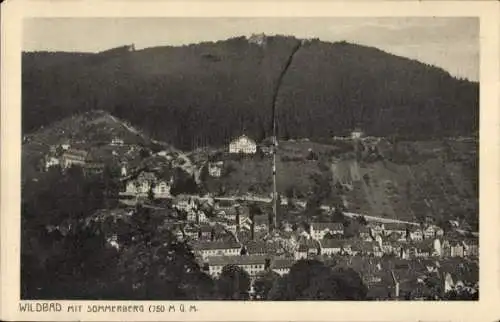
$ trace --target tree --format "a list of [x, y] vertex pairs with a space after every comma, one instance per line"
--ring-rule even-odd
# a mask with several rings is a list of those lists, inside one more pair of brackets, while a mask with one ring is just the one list
[[174, 174], [174, 181], [173, 185], [171, 189], [171, 194], [175, 196], [179, 194], [194, 194], [199, 192], [198, 186], [195, 180], [194, 175], [191, 175], [184, 171], [176, 167]]
[[131, 298], [145, 300], [207, 299], [211, 297], [213, 292], [213, 284], [210, 279], [201, 269], [197, 263], [190, 247], [184, 242], [179, 242], [169, 229], [162, 225], [163, 220], [162, 216], [154, 216], [148, 208], [139, 208], [130, 219], [129, 226], [125, 236], [119, 236], [126, 246], [119, 263], [117, 271], [122, 287]]
[[268, 295], [270, 291], [275, 283], [280, 277], [277, 273], [271, 270], [267, 270], [269, 271], [266, 271], [262, 274], [258, 276], [254, 283], [255, 294], [258, 299], [266, 300], [268, 299]]
[[218, 294], [222, 299], [231, 300], [247, 300], [249, 295], [248, 292], [250, 288], [250, 278], [248, 273], [243, 269], [238, 266], [234, 265], [227, 265], [222, 268], [221, 274], [217, 282], [217, 290]]
[[155, 184], [153, 182], [150, 186], [149, 190], [148, 191], [148, 199], [150, 202], [154, 202], [155, 198], [154, 188]]
[[279, 300], [283, 301], [284, 300], [290, 300], [287, 288], [288, 288], [288, 275], [285, 275], [281, 277], [274, 281], [272, 288], [271, 288], [268, 293], [267, 300], [277, 301]]
[[358, 215], [357, 220], [360, 225], [366, 226], [368, 223], [365, 217], [366, 216], [361, 215], [363, 216], [359, 216]]
[[269, 299], [276, 300], [362, 300], [366, 299], [367, 289], [358, 273], [352, 269], [338, 268], [325, 266], [322, 262], [314, 260], [300, 260], [292, 266], [288, 275], [276, 281], [269, 293]]

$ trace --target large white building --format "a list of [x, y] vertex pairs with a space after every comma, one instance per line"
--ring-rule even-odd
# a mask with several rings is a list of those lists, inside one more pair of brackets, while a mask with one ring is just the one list
[[257, 145], [255, 141], [245, 135], [243, 135], [230, 142], [229, 147], [229, 153], [238, 153], [251, 154], [255, 154], [257, 150]]

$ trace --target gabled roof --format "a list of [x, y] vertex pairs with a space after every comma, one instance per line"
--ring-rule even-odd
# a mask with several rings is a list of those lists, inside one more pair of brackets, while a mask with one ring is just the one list
[[248, 254], [258, 254], [267, 253], [270, 245], [269, 245], [264, 241], [260, 240], [254, 241], [256, 240], [250, 240], [245, 244]]
[[344, 228], [342, 224], [343, 223], [331, 222], [313, 222], [309, 224], [317, 230], [327, 230], [325, 229], [334, 230], [343, 230]]
[[240, 136], [231, 140], [231, 144], [232, 143], [236, 141], [243, 140], [247, 140], [252, 143], [256, 144], [256, 142], [252, 139], [246, 135], [244, 134]]
[[345, 241], [344, 240], [330, 239], [324, 239], [320, 241], [322, 249], [323, 248], [341, 248], [345, 245]]
[[275, 258], [271, 263], [271, 268], [274, 269], [279, 269], [290, 268], [295, 262], [295, 260], [294, 259], [286, 258]]
[[206, 242], [202, 242], [196, 243], [193, 245], [193, 249], [200, 250], [215, 250], [234, 249], [240, 249], [240, 245], [238, 243], [234, 242], [214, 241], [208, 241]]
[[236, 265], [249, 265], [264, 264], [269, 257], [260, 255], [241, 255], [239, 256], [219, 256], [207, 257], [207, 261], [210, 266], [215, 266]]
[[307, 251], [311, 249], [317, 249], [319, 248], [319, 244], [316, 240], [310, 239], [303, 239], [299, 241], [299, 251]]

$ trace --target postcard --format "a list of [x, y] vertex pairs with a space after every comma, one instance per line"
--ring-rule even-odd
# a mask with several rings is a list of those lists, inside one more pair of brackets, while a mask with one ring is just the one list
[[499, 320], [499, 145], [499, 2], [239, 2], [157, 2], [106, 1], [98, 2], [10, 1], [2, 10], [1, 316], [3, 320], [264, 321], [491, 321]]

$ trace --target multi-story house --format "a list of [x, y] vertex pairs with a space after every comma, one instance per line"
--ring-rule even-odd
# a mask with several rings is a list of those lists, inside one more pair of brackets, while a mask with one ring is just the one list
[[256, 142], [247, 136], [243, 135], [230, 142], [229, 147], [229, 153], [238, 153], [251, 154], [255, 154], [257, 150], [257, 146]]
[[326, 223], [314, 222], [310, 224], [310, 234], [312, 238], [318, 240], [322, 240], [327, 233], [328, 233], [334, 236], [336, 235], [341, 237], [344, 233], [344, 228], [342, 224], [340, 223], [333, 223], [335, 222]]
[[260, 273], [264, 272], [270, 265], [270, 260], [267, 256], [255, 255], [251, 255], [249, 256], [230, 256], [208, 257], [207, 261], [209, 268], [209, 274], [214, 277], [218, 277], [222, 272], [223, 268], [228, 265], [234, 265], [239, 267], [245, 270], [250, 276], [252, 278], [256, 277]]
[[464, 249], [464, 256], [469, 257], [478, 257], [479, 255], [479, 247], [477, 238], [470, 238], [463, 241]]
[[209, 222], [209, 220], [206, 215], [204, 211], [200, 210], [192, 209], [187, 212], [187, 220], [191, 222], [201, 223], [205, 223]]
[[153, 192], [155, 197], [160, 198], [165, 198], [170, 197], [170, 191], [172, 182], [172, 178], [167, 180], [158, 178], [153, 172], [142, 171], [137, 175], [127, 180], [124, 195], [139, 196], [147, 196], [151, 189]]
[[423, 229], [423, 234], [425, 239], [432, 239], [436, 237], [440, 237], [443, 236], [444, 232], [443, 229], [437, 226], [433, 225], [429, 225]]
[[307, 239], [303, 239], [298, 243], [297, 248], [294, 255], [295, 259], [297, 260], [315, 256], [320, 255], [321, 251], [321, 248], [317, 240]]
[[271, 269], [275, 272], [282, 276], [289, 273], [291, 266], [296, 262], [292, 259], [286, 258], [276, 258], [272, 261], [271, 265]]
[[415, 242], [422, 241], [424, 238], [423, 232], [421, 228], [417, 226], [410, 226], [409, 229], [409, 236], [406, 237], [412, 241], [417, 241]]
[[406, 237], [407, 228], [406, 224], [394, 223], [387, 223], [385, 224], [384, 225], [384, 234], [387, 236], [391, 234], [392, 233], [396, 233], [400, 235], [402, 235]]
[[52, 167], [59, 166], [60, 164], [60, 159], [56, 157], [52, 156], [47, 156], [45, 159], [45, 171], [47, 171]]
[[234, 242], [218, 241], [210, 241], [208, 242], [201, 242], [193, 244], [193, 249], [196, 254], [201, 256], [202, 258], [218, 256], [241, 256], [241, 247], [238, 243]]
[[465, 253], [464, 246], [462, 242], [457, 240], [453, 241], [450, 241], [450, 252], [449, 250], [450, 257], [464, 257]]
[[320, 241], [321, 253], [321, 255], [330, 255], [339, 254], [343, 252], [344, 250], [344, 245], [345, 241], [341, 240], [331, 239], [324, 239]]
[[88, 156], [88, 152], [83, 150], [72, 149], [68, 149], [62, 154], [60, 162], [62, 169], [66, 169], [72, 166], [84, 166], [86, 162], [86, 160]]
[[384, 232], [384, 224], [380, 223], [369, 222], [367, 226], [370, 230], [372, 235], [372, 237], [376, 237], [378, 235], [382, 235]]

